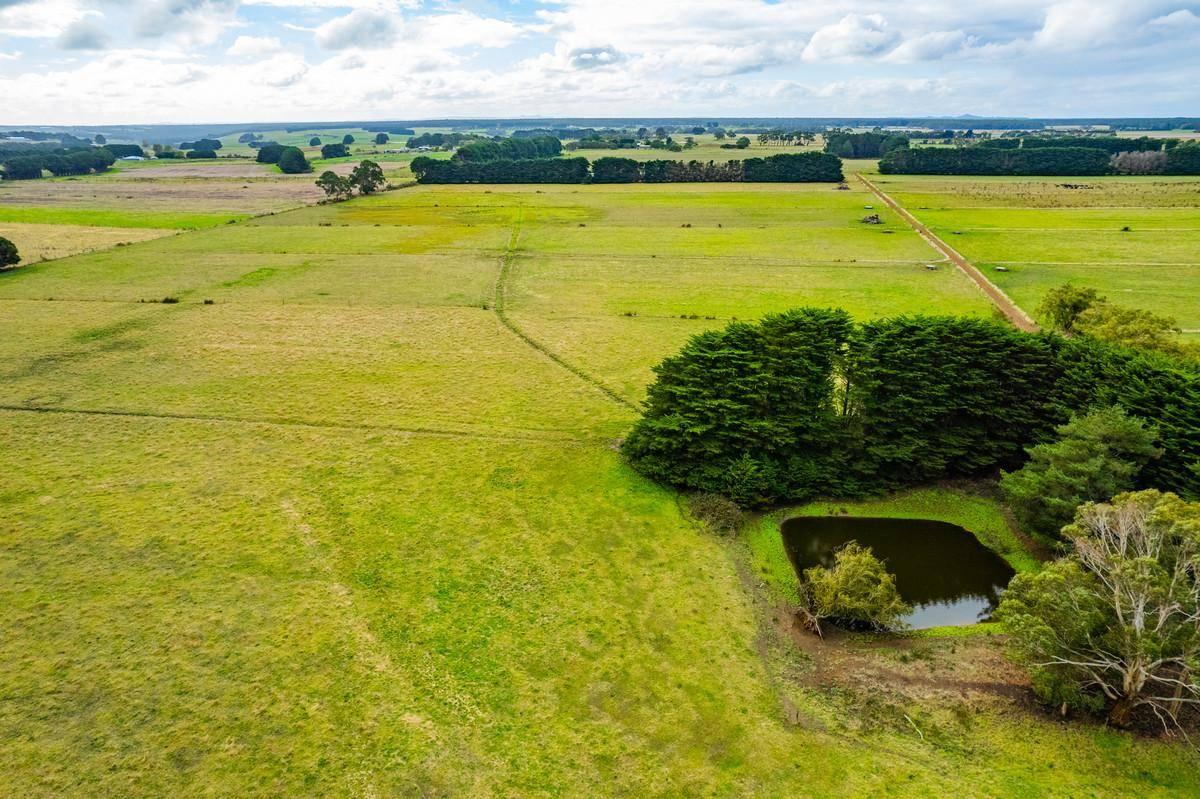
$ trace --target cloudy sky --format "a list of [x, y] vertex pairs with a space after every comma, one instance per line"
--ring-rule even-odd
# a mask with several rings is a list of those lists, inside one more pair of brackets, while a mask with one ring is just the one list
[[905, 0], [901, 2], [787, 0], [303, 0], [0, 0], [0, 124], [77, 124], [501, 116], [759, 115], [764, 116], [888, 115], [1164, 116], [1200, 114], [1200, 3], [1177, 0]]

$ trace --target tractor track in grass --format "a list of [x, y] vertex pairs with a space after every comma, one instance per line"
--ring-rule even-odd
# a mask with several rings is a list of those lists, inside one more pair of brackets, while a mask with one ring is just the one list
[[0, 412], [94, 416], [165, 421], [177, 421], [320, 430], [357, 431], [419, 435], [436, 437], [555, 443], [585, 443], [604, 439], [548, 431], [544, 434], [513, 432], [490, 432], [411, 426], [318, 422], [290, 419], [248, 418], [209, 414], [191, 414], [132, 410], [98, 409], [0, 404]]
[[530, 347], [605, 395], [609, 399], [633, 411], [637, 411], [639, 406], [624, 397], [595, 377], [568, 361], [524, 331], [508, 314], [506, 303], [513, 262], [516, 252], [516, 245], [521, 233], [523, 221], [523, 211], [519, 209], [510, 237], [500, 261], [500, 268], [495, 285], [493, 307], [497, 317], [504, 327]]
[[903, 207], [861, 174], [856, 174], [857, 178], [880, 200], [903, 219], [914, 231], [932, 247], [948, 259], [965, 275], [976, 284], [991, 301], [1017, 328], [1027, 332], [1033, 332], [1039, 329], [1035, 321], [997, 286], [991, 281], [973, 264], [925, 226]]

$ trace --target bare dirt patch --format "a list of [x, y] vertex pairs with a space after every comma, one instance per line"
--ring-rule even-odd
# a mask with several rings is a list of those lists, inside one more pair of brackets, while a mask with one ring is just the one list
[[229, 163], [173, 163], [120, 171], [120, 180], [136, 180], [170, 178], [188, 178], [192, 177], [213, 178], [266, 177], [278, 171], [272, 166], [246, 159]]

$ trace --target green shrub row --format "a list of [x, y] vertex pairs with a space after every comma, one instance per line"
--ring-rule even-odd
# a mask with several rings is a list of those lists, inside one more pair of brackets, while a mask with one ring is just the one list
[[819, 497], [852, 497], [948, 477], [982, 475], [1021, 464], [1026, 447], [1048, 439], [1072, 412], [1098, 406], [1117, 406], [1157, 427], [1163, 454], [1142, 469], [1137, 482], [1188, 495], [1200, 494], [1200, 375], [1169, 358], [1088, 339], [1024, 333], [997, 322], [955, 317], [903, 317], [855, 325], [841, 310], [801, 309], [766, 317], [759, 324], [739, 323], [695, 336], [680, 353], [658, 364], [643, 414], [622, 446], [627, 459], [644, 475], [679, 488], [725, 495], [746, 506]]

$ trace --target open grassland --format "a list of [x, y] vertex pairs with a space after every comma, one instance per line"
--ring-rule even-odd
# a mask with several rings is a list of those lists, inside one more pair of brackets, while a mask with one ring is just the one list
[[210, 228], [319, 201], [321, 195], [310, 175], [283, 176], [274, 168], [248, 161], [231, 163], [214, 161], [174, 162], [120, 162], [117, 168], [103, 174], [82, 177], [0, 182], [0, 235], [13, 240], [26, 264], [167, 236], [176, 231]]
[[96, 250], [101, 250], [170, 235], [176, 231], [146, 227], [126, 228], [105, 226], [101, 227], [65, 224], [34, 224], [0, 221], [0, 237], [6, 238], [16, 244], [23, 265]]
[[[427, 187], [259, 218], [0, 273], [0, 621], [0, 794], [16, 796], [302, 795], [307, 796], [1182, 796], [1200, 791], [1194, 760], [1183, 747], [1055, 721], [988, 687], [1002, 659], [990, 642], [890, 643], [855, 660], [844, 674], [893, 674], [884, 684], [818, 681], [817, 659], [788, 637], [752, 545], [716, 538], [686, 519], [674, 494], [647, 483], [622, 464], [612, 445], [630, 426], [653, 364], [697, 331], [805, 303], [843, 305], [862, 318], [907, 312], [991, 313], [982, 295], [924, 243], [887, 211], [879, 227], [858, 222], [876, 202], [858, 186]], [[992, 502], [944, 491], [902, 499], [878, 512], [943, 513], [1005, 549], [1013, 543]], [[953, 646], [975, 647], [968, 671], [948, 677]]]
[[931, 229], [980, 268], [1026, 310], [1032, 312], [1048, 289], [1065, 282], [1094, 287], [1116, 302], [1175, 317], [1184, 329], [1200, 328], [1200, 180], [1192, 178], [989, 178], [922, 176], [879, 176], [877, 183]]

